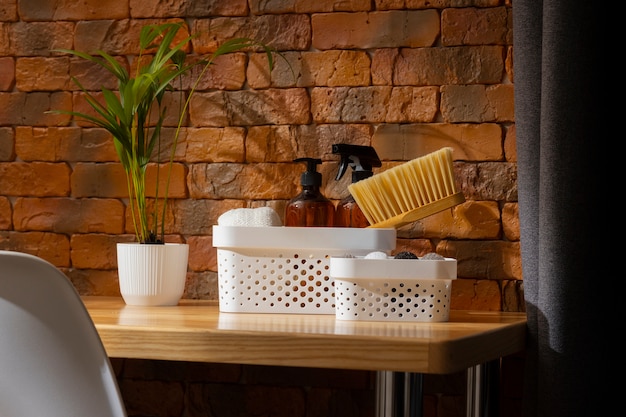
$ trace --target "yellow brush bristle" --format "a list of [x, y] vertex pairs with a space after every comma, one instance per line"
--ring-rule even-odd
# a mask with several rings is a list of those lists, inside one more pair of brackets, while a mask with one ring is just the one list
[[370, 227], [385, 228], [393, 227], [397, 228], [459, 204], [465, 201], [463, 194], [457, 190], [454, 178], [453, 169], [452, 148], [447, 147], [412, 160], [365, 179], [349, 185], [348, 189], [370, 223]]

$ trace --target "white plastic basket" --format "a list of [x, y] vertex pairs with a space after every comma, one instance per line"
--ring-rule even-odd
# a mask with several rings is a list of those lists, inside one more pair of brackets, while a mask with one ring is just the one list
[[395, 321], [438, 322], [449, 321], [451, 281], [456, 278], [456, 260], [451, 258], [441, 260], [397, 259], [390, 257], [386, 259], [365, 259], [361, 257], [332, 257], [330, 261], [330, 273], [335, 283], [336, 305], [336, 319], [343, 320]]
[[317, 314], [335, 314], [335, 286], [330, 274], [329, 262], [332, 256], [363, 256], [373, 251], [382, 251], [388, 253], [396, 247], [396, 229], [273, 226], [264, 227], [226, 226], [215, 225], [213, 229], [213, 245], [217, 248], [219, 304], [221, 312], [286, 313]]

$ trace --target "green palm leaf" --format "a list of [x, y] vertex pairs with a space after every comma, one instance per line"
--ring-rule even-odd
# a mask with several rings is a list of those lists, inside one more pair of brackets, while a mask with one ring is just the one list
[[[83, 94], [86, 101], [95, 111], [95, 115], [65, 110], [54, 110], [49, 113], [65, 114], [82, 119], [108, 131], [112, 135], [115, 149], [126, 174], [130, 209], [137, 240], [141, 242], [162, 243], [164, 238], [164, 223], [171, 169], [181, 127], [185, 119], [190, 100], [201, 77], [218, 56], [252, 48], [263, 48], [267, 55], [271, 71], [273, 64], [272, 49], [263, 44], [247, 38], [236, 38], [225, 41], [212, 54], [193, 63], [186, 65], [186, 48], [195, 37], [191, 35], [175, 40], [184, 23], [167, 23], [155, 25], [147, 25], [142, 28], [139, 41], [140, 49], [137, 59], [139, 63], [132, 78], [124, 66], [114, 57], [100, 49], [93, 54], [67, 49], [55, 49], [56, 52], [69, 54], [96, 64], [114, 76], [118, 82], [118, 93], [101, 87], [103, 101], [99, 100], [76, 79], [72, 78]], [[156, 147], [160, 156], [161, 133], [167, 110], [163, 104], [165, 92], [172, 90], [172, 83], [198, 65], [202, 65], [203, 69], [193, 85], [186, 99], [179, 110], [179, 117], [170, 155], [168, 175], [161, 203], [153, 205], [155, 212], [149, 212], [146, 196], [146, 172]], [[160, 199], [157, 187], [156, 199]], [[161, 213], [156, 211], [160, 205]]]

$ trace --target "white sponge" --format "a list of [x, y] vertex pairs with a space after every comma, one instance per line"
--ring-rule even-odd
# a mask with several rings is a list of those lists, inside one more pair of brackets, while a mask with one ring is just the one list
[[257, 226], [261, 227], [266, 226], [282, 226], [282, 222], [277, 212], [272, 207], [260, 207], [256, 208], [241, 208], [229, 210], [221, 215], [218, 219], [218, 225], [225, 226]]

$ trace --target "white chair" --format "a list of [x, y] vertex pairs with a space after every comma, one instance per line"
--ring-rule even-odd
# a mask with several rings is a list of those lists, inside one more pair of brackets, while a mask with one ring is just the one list
[[73, 285], [63, 273], [50, 263], [38, 257], [23, 253], [0, 250], [0, 416], [7, 417], [123, 417], [127, 416], [114, 373], [100, 338], [90, 317]]

